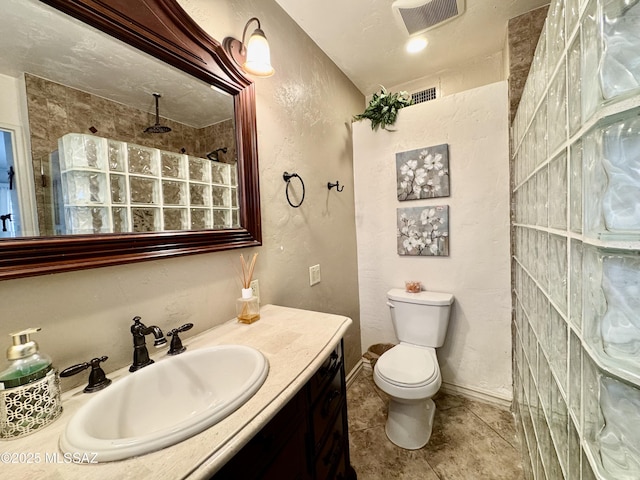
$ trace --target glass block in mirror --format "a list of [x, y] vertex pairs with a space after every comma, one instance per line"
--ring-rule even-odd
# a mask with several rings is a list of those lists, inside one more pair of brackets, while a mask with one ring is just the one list
[[212, 188], [212, 205], [218, 207], [231, 207], [231, 192], [229, 187], [225, 187], [213, 185]]
[[164, 230], [183, 230], [188, 229], [187, 218], [187, 209], [179, 209], [165, 208], [163, 210], [163, 214]]
[[193, 157], [188, 157], [189, 173], [189, 178], [191, 181], [208, 182], [210, 181], [211, 169], [210, 165], [211, 161], [199, 158]]
[[609, 100], [619, 96], [631, 93], [640, 87], [640, 57], [637, 53], [640, 49], [640, 2], [636, 0], [602, 0], [602, 21], [603, 43], [602, 58], [600, 62], [600, 80], [604, 99]]
[[126, 154], [125, 143], [117, 141], [112, 140], [108, 140], [108, 156], [109, 170], [119, 172], [125, 172]]
[[127, 153], [129, 172], [134, 174], [151, 175], [155, 176], [159, 175], [159, 157], [159, 150], [153, 149], [131, 144], [127, 144]]
[[165, 177], [179, 179], [186, 179], [186, 168], [185, 164], [186, 160], [186, 156], [162, 151], [161, 154], [162, 176]]
[[113, 207], [112, 211], [113, 233], [120, 233], [129, 232], [130, 230], [128, 223], [128, 209], [121, 207]]
[[98, 172], [76, 170], [63, 173], [62, 192], [65, 204], [70, 205], [103, 204], [108, 201], [108, 194], [106, 174]]
[[124, 175], [114, 174], [109, 175], [110, 184], [111, 198], [111, 202], [117, 204], [122, 204], [127, 203], [127, 195], [126, 178]]
[[78, 206], [76, 207], [65, 207], [65, 233], [70, 234], [86, 234], [109, 233], [111, 232], [108, 216], [108, 209], [100, 207], [86, 207]]
[[139, 233], [160, 231], [161, 227], [160, 222], [160, 208], [144, 207], [131, 207], [131, 214], [133, 231]]
[[107, 155], [106, 148], [106, 139], [96, 137], [89, 135], [75, 134], [71, 133], [63, 136], [58, 141], [58, 146], [60, 153], [60, 167], [63, 171], [72, 169], [81, 168], [104, 170], [106, 167], [106, 159]]
[[231, 227], [231, 218], [229, 210], [225, 210], [213, 209], [213, 222], [214, 228], [227, 228]]
[[142, 177], [130, 176], [129, 179], [131, 203], [134, 204], [159, 204], [160, 202], [158, 189], [159, 188], [157, 179]]
[[186, 205], [187, 201], [186, 187], [186, 183], [182, 182], [163, 180], [162, 183], [162, 190], [163, 196], [162, 203], [165, 205]]
[[231, 183], [231, 165], [212, 161], [211, 164], [211, 182], [215, 184], [230, 185]]
[[200, 206], [206, 206], [210, 205], [210, 200], [209, 187], [203, 184], [189, 183], [189, 194], [190, 204]]
[[586, 233], [597, 238], [608, 239], [640, 239], [640, 118], [637, 111], [629, 111], [602, 122], [595, 126], [583, 140], [583, 151], [585, 166], [585, 184], [588, 188], [585, 192], [585, 221]]
[[210, 219], [211, 212], [207, 209], [199, 209], [195, 208], [190, 210], [191, 225], [191, 229], [198, 230], [211, 228], [212, 226], [211, 217]]

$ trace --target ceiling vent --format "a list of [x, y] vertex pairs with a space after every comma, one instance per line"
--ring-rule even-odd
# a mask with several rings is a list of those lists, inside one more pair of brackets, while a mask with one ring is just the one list
[[404, 29], [411, 35], [415, 35], [426, 31], [440, 25], [445, 22], [452, 20], [464, 13], [465, 7], [465, 0], [396, 0], [392, 5], [392, 10]]

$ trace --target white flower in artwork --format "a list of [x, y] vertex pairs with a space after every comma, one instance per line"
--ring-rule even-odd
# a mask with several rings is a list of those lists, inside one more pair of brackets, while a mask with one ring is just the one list
[[415, 183], [418, 185], [423, 185], [425, 182], [427, 178], [427, 172], [424, 168], [420, 168], [415, 171]]
[[431, 155], [433, 154], [429, 154], [424, 157], [424, 165], [427, 170], [441, 170], [443, 167], [442, 158], [442, 154]]
[[439, 254], [438, 253], [438, 247], [437, 243], [434, 243], [429, 246], [429, 249], [433, 255]]

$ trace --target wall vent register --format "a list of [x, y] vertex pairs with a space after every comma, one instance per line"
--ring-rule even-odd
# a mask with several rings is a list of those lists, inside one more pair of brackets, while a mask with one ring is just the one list
[[411, 94], [412, 104], [413, 105], [426, 102], [426, 101], [435, 100], [437, 97], [437, 92], [436, 87], [431, 87]]

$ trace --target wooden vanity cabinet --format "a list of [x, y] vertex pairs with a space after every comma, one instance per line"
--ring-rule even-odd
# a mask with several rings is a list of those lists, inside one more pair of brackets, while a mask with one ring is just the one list
[[345, 375], [342, 341], [307, 383], [246, 446], [228, 462], [211, 480], [331, 480], [356, 480], [356, 474], [350, 464], [348, 434]]

